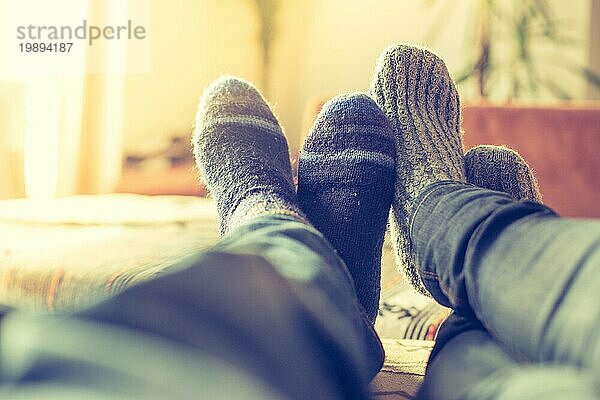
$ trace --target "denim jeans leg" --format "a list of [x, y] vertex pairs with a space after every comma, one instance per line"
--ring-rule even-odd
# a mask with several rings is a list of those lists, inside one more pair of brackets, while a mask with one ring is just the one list
[[454, 182], [440, 182], [427, 188], [416, 204], [411, 221], [411, 239], [423, 281], [437, 301], [454, 308], [464, 316], [478, 318], [492, 336], [500, 340], [512, 354], [534, 361], [566, 363], [600, 369], [600, 262], [600, 221], [571, 220], [559, 218], [553, 211], [538, 203], [514, 201], [504, 194]]
[[435, 399], [444, 400], [555, 399], [587, 399], [598, 398], [600, 391], [598, 376], [588, 369], [581, 369], [571, 366], [554, 366], [543, 364], [520, 363], [516, 360], [494, 340], [478, 321], [453, 313], [444, 323], [440, 329], [436, 343], [428, 364], [427, 373], [416, 399], [421, 400]]
[[185, 261], [179, 270], [133, 288], [77, 316], [101, 323], [107, 322], [154, 334], [201, 349], [255, 375], [291, 398], [366, 399], [368, 384], [383, 365], [383, 349], [377, 336], [358, 303], [351, 278], [343, 262], [323, 236], [313, 228], [285, 214], [260, 217], [228, 234], [210, 251]]

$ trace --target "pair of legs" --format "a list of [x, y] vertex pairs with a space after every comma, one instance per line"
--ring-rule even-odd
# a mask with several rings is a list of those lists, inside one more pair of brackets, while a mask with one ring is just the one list
[[[191, 256], [164, 276], [128, 289], [122, 293], [87, 310], [70, 315], [32, 318], [17, 312], [5, 317], [0, 335], [0, 364], [3, 378], [0, 393], [8, 398], [95, 398], [322, 399], [367, 399], [367, 386], [383, 364], [383, 349], [373, 329], [379, 285], [364, 285], [363, 304], [357, 298], [353, 277], [328, 240], [308, 222], [293, 185], [287, 142], [278, 123], [263, 98], [251, 85], [236, 79], [220, 79], [207, 90], [199, 107], [194, 140], [197, 163], [217, 206], [222, 240], [210, 252]], [[327, 215], [326, 188], [335, 181], [340, 185], [332, 189], [342, 194], [351, 192], [355, 207], [346, 209], [344, 226], [366, 239], [354, 242], [353, 266], [365, 261], [366, 276], [380, 267], [373, 257], [379, 257], [395, 178], [394, 142], [386, 120], [373, 101], [364, 96], [339, 103], [344, 110], [360, 110], [379, 137], [369, 140], [374, 149], [382, 152], [383, 163], [358, 160], [350, 177], [340, 167], [338, 179], [329, 174], [320, 182], [314, 169], [314, 196], [305, 191], [302, 198], [312, 218], [320, 215], [332, 222], [342, 215]], [[361, 127], [348, 120], [348, 140], [341, 140], [342, 159], [348, 155], [345, 144], [364, 135]], [[336, 156], [313, 149], [314, 162], [305, 157], [304, 163], [337, 165]], [[361, 181], [376, 177], [384, 190], [364, 191]], [[324, 133], [341, 110], [335, 109], [320, 123]], [[359, 218], [366, 212], [370, 219]]]
[[[137, 286], [90, 309], [64, 317], [30, 318], [16, 313], [3, 320], [0, 344], [4, 394], [12, 398], [57, 395], [79, 398], [84, 391], [100, 398], [123, 397], [166, 398], [366, 398], [368, 383], [382, 365], [383, 353], [372, 327], [376, 309], [378, 262], [389, 204], [393, 206], [392, 222], [398, 259], [416, 286], [457, 311], [442, 330], [420, 397], [426, 398], [512, 398], [535, 389], [525, 375], [567, 385], [578, 379], [583, 395], [595, 393], [598, 352], [598, 309], [593, 300], [600, 283], [592, 274], [598, 268], [600, 224], [561, 220], [540, 204], [516, 201], [506, 195], [465, 184], [464, 160], [460, 143], [458, 98], [441, 60], [422, 50], [399, 46], [383, 54], [371, 92], [377, 104], [363, 96], [345, 96], [330, 103], [319, 116], [302, 157], [299, 193], [294, 192], [285, 137], [264, 100], [249, 84], [232, 79], [220, 80], [209, 88], [201, 103], [194, 142], [199, 167], [217, 203], [223, 240], [212, 252], [192, 256], [169, 274]], [[527, 366], [523, 363], [555, 362], [559, 369]]]
[[600, 345], [600, 307], [597, 300], [600, 287], [600, 223], [596, 221], [571, 221], [558, 218], [552, 211], [536, 203], [514, 201], [509, 197], [452, 182], [445, 182], [430, 187], [423, 195], [423, 200], [413, 214], [411, 237], [424, 286], [428, 288], [436, 300], [453, 308], [455, 312], [441, 328], [421, 393], [421, 398], [487, 399], [522, 398], [590, 399], [599, 397]]
[[[555, 213], [537, 202], [515, 201], [515, 197], [536, 200], [535, 185], [527, 185], [528, 174], [518, 172], [509, 178], [500, 158], [495, 159], [495, 172], [483, 177], [485, 182], [512, 195], [485, 190], [465, 183], [468, 177], [476, 181], [482, 174], [461, 171], [461, 166], [473, 162], [468, 154], [464, 158], [460, 144], [458, 99], [452, 83], [437, 57], [421, 49], [400, 46], [389, 49], [382, 57], [370, 91], [392, 123], [396, 133], [399, 167], [391, 220], [398, 259], [416, 289], [433, 297], [439, 302], [454, 309], [454, 313], [441, 329], [419, 397], [424, 399], [577, 398], [597, 398], [600, 394], [600, 306], [596, 300], [600, 289], [600, 221], [572, 221], [560, 219]], [[435, 127], [441, 115], [451, 119], [447, 126]], [[436, 113], [436, 118], [429, 118], [429, 108]]]
[[10, 313], [3, 318], [0, 333], [0, 398], [5, 399], [280, 399], [365, 399], [367, 384], [382, 366], [383, 351], [376, 335], [357, 302], [352, 283], [345, 266], [321, 234], [294, 216], [274, 213], [258, 216], [242, 226], [234, 228], [208, 253], [192, 255], [165, 275], [126, 290], [122, 293], [87, 310], [66, 316], [30, 316], [20, 312]]
[[[303, 213], [326, 237], [344, 260], [355, 284], [358, 299], [369, 320], [373, 320], [373, 296], [368, 294], [377, 271], [381, 247], [381, 211], [387, 211], [389, 171], [395, 159], [395, 181], [393, 187], [391, 225], [398, 262], [416, 288], [457, 311], [448, 323], [434, 355], [431, 370], [421, 394], [422, 398], [507, 397], [536, 393], [524, 376], [529, 373], [528, 364], [535, 364], [534, 376], [547, 384], [544, 389], [562, 396], [558, 390], [584, 384], [578, 392], [583, 396], [595, 393], [597, 382], [589, 379], [599, 370], [596, 361], [587, 362], [585, 358], [598, 358], [600, 312], [589, 305], [600, 286], [600, 280], [592, 279], [600, 264], [600, 223], [561, 220], [550, 210], [538, 203], [514, 199], [538, 200], [534, 184], [522, 162], [514, 153], [483, 148], [464, 156], [461, 143], [459, 98], [442, 60], [427, 51], [399, 45], [387, 51], [380, 60], [370, 92], [390, 125], [386, 125], [371, 101], [363, 96], [344, 96], [329, 103], [317, 119], [300, 160], [298, 197], [301, 208], [287, 207], [304, 219]], [[462, 328], [465, 332], [463, 338], [477, 334], [487, 338], [481, 349], [491, 355], [480, 360], [471, 357], [473, 340], [453, 341]], [[581, 380], [556, 381], [555, 376], [564, 370], [568, 378], [575, 369], [583, 369]], [[482, 381], [470, 378], [487, 370], [487, 383], [496, 382], [496, 388], [481, 392]], [[444, 387], [448, 368], [458, 371], [453, 392]], [[464, 356], [461, 370], [454, 367], [453, 348]], [[467, 179], [491, 188], [501, 189], [509, 194], [486, 190], [467, 184]], [[497, 381], [507, 368], [512, 370], [515, 380]], [[488, 161], [487, 174], [478, 169]], [[555, 363], [558, 367], [544, 367], [542, 363]], [[203, 143], [201, 131], [195, 143]], [[285, 197], [293, 198], [293, 189], [288, 191]], [[390, 132], [395, 154], [390, 148]]]

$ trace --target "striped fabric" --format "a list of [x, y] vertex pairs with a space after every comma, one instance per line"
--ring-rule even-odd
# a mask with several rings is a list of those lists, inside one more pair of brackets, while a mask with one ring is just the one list
[[346, 149], [341, 151], [333, 153], [323, 153], [304, 151], [302, 153], [302, 160], [309, 162], [326, 163], [330, 162], [334, 163], [343, 162], [352, 164], [366, 161], [372, 163], [378, 164], [390, 168], [395, 168], [395, 160], [388, 155], [373, 151], [350, 149]]
[[252, 115], [235, 115], [231, 116], [224, 116], [213, 118], [209, 122], [203, 121], [203, 129], [215, 129], [220, 126], [227, 125], [246, 126], [244, 127], [258, 128], [273, 134], [277, 136], [281, 136], [282, 132], [279, 125], [268, 119]]
[[284, 212], [304, 221], [302, 214], [297, 205], [288, 145], [282, 129], [266, 100], [251, 83], [232, 76], [224, 76], [217, 79], [206, 88], [199, 102], [192, 139], [193, 151], [198, 169], [208, 190], [214, 199], [218, 210], [219, 233], [223, 235], [257, 215]]
[[310, 221], [328, 240], [345, 263], [354, 283], [357, 298], [364, 310], [368, 319], [373, 323], [376, 317], [380, 296], [380, 279], [382, 247], [388, 217], [394, 193], [396, 157], [395, 140], [387, 118], [371, 98], [365, 94], [353, 93], [335, 97], [325, 104], [318, 115], [304, 144], [299, 158], [298, 171], [298, 199], [302, 209]]

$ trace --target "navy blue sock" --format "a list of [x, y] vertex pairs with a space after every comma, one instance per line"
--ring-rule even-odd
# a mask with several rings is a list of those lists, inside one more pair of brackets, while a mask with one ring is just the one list
[[395, 146], [394, 137], [386, 117], [371, 98], [362, 94], [351, 94], [337, 97], [325, 104], [315, 122], [300, 154], [298, 180], [298, 196], [301, 207], [312, 224], [327, 238], [346, 264], [354, 281], [357, 296], [369, 319], [373, 324], [377, 315], [380, 291], [382, 245], [395, 185]]

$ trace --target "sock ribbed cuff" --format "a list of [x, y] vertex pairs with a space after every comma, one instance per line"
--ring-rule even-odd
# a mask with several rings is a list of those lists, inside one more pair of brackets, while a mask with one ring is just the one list
[[237, 228], [248, 223], [257, 218], [267, 215], [287, 215], [295, 218], [302, 223], [309, 224], [308, 220], [304, 214], [294, 202], [286, 200], [282, 195], [274, 193], [264, 192], [257, 192], [246, 196], [238, 205], [232, 213], [225, 233], [228, 233]]

